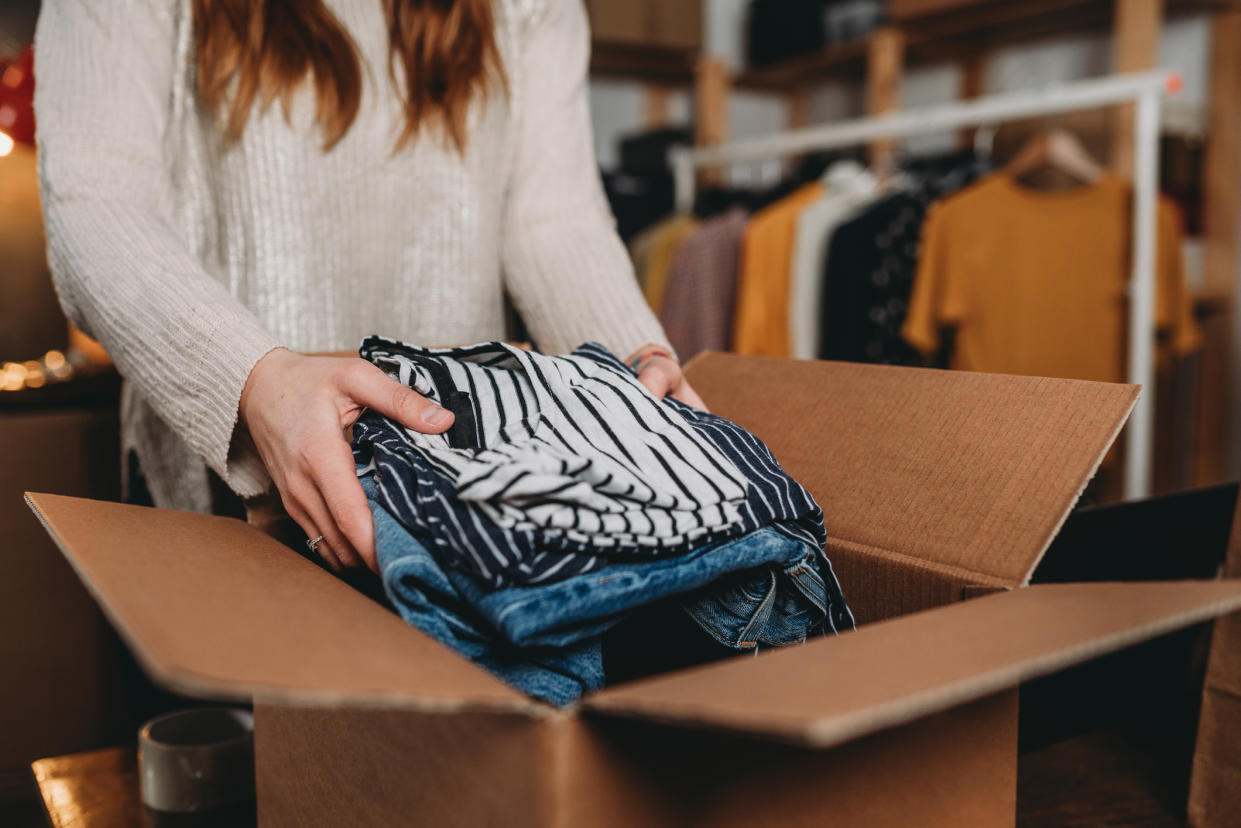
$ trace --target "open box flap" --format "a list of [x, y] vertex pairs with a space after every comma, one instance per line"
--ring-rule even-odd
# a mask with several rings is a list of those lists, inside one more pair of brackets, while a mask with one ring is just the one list
[[432, 710], [476, 708], [546, 712], [549, 708], [532, 701], [449, 649], [433, 641], [378, 604], [258, 530], [239, 520], [30, 492], [26, 498], [93, 596], [153, 677], [175, 691], [198, 697], [244, 700], [257, 696], [269, 701], [411, 707]]
[[744, 426], [765, 441], [790, 474], [809, 489], [823, 508], [829, 534], [863, 546], [974, 573], [980, 582], [1014, 587], [1027, 583], [1043, 553], [1111, 445], [1137, 399], [1138, 387], [1092, 382], [826, 362], [799, 361], [709, 353], [695, 358], [686, 369], [688, 378], [713, 411]]
[[857, 631], [747, 658], [743, 657], [609, 688], [588, 697], [583, 706], [593, 712], [676, 724], [742, 731], [823, 749], [881, 729], [909, 722], [1241, 607], [1241, 581], [1184, 581], [1174, 582], [1054, 584], [1007, 591], [862, 627]]

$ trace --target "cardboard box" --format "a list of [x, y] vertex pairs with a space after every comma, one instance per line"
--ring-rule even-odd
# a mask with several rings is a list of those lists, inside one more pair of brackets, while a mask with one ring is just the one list
[[29, 766], [34, 759], [104, 746], [121, 737], [127, 724], [121, 701], [116, 644], [97, 606], [21, 499], [22, 491], [34, 487], [74, 495], [105, 499], [119, 496], [119, 428], [115, 401], [61, 410], [33, 409], [0, 411], [0, 525], [5, 545], [0, 552], [0, 661], [5, 679], [0, 686], [0, 801], [31, 796], [32, 783]]
[[605, 43], [672, 48], [696, 51], [701, 47], [703, 35], [702, 0], [678, 0], [671, 2], [664, 0], [587, 0], [587, 8], [593, 40]]
[[700, 50], [703, 40], [702, 0], [678, 0], [674, 3], [663, 0], [653, 0], [651, 10], [654, 41], [661, 46], [691, 50]]
[[[1216, 622], [1213, 630], [1194, 757], [1188, 808], [1191, 824], [1197, 828], [1227, 828], [1235, 824], [1241, 811], [1241, 616], [1234, 615]], [[1233, 523], [1224, 569], [1225, 578], [1241, 578], [1241, 500], [1239, 500]]]
[[639, 0], [621, 3], [614, 0], [586, 0], [587, 12], [593, 39], [610, 42], [640, 44], [648, 42], [651, 37], [651, 26], [652, 18], [649, 0]]
[[1241, 581], [1024, 585], [1137, 399], [1135, 387], [1082, 382], [707, 354], [688, 366], [689, 378], [714, 410], [752, 429], [824, 506], [830, 536], [828, 552], [862, 627], [850, 634], [611, 687], [562, 712], [533, 701], [430, 639], [253, 527], [239, 521], [37, 494], [27, 499], [153, 677], [182, 694], [255, 701], [259, 815], [262, 826], [366, 824], [643, 825], [1010, 825], [1015, 821], [1017, 693], [1019, 683], [1241, 607]]

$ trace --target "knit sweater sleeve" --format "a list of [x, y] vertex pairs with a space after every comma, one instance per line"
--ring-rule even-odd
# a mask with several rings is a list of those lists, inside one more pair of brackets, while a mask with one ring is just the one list
[[582, 0], [550, 0], [521, 40], [519, 84], [512, 92], [520, 105], [517, 155], [505, 205], [503, 260], [507, 290], [538, 346], [545, 352], [564, 352], [593, 339], [623, 358], [646, 342], [672, 349], [660, 324], [644, 300], [604, 196], [594, 155], [587, 89], [589, 32]]
[[176, 42], [175, 5], [157, 0], [120, 0], [103, 4], [87, 0], [45, 0], [36, 33], [39, 170], [50, 267], [62, 306], [72, 322], [102, 343], [121, 371], [169, 425], [242, 497], [260, 493], [270, 483], [261, 461], [247, 441], [233, 440], [241, 391], [253, 365], [279, 343], [234, 296], [202, 267], [175, 226], [169, 153], [165, 144], [172, 108]]

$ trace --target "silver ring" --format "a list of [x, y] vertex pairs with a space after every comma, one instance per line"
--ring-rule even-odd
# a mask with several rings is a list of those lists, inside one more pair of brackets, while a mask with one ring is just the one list
[[318, 544], [324, 540], [324, 536], [321, 535], [315, 538], [307, 540], [306, 545], [313, 554], [318, 554], [317, 548]]

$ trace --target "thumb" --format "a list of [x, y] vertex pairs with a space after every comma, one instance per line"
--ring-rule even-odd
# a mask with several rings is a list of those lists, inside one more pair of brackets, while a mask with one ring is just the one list
[[357, 402], [386, 416], [412, 430], [424, 433], [441, 433], [451, 426], [454, 416], [451, 412], [384, 374], [378, 367], [363, 361], [350, 371], [344, 390]]
[[665, 357], [653, 357], [644, 364], [638, 374], [638, 380], [657, 398], [661, 399], [678, 386], [681, 380], [681, 369], [675, 361]]

